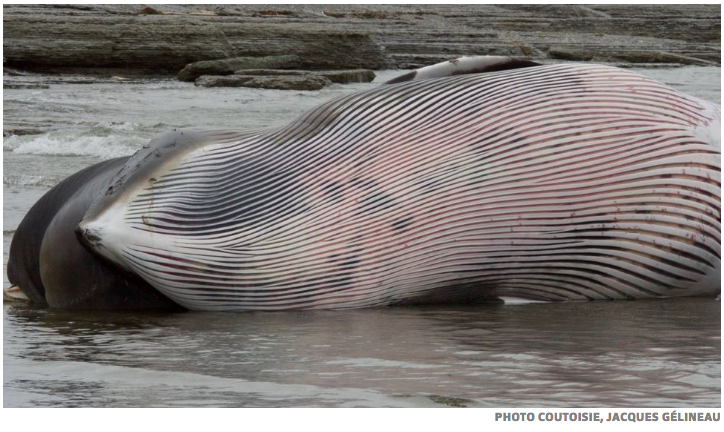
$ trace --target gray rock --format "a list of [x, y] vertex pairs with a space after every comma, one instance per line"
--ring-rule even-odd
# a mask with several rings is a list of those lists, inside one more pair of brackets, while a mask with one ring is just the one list
[[145, 6], [147, 7], [143, 7], [139, 12], [139, 14], [150, 15], [158, 15], [163, 13], [159, 11], [158, 10], [151, 7]]
[[571, 49], [560, 47], [557, 48], [551, 48], [548, 53], [549, 58], [555, 59], [575, 61], [588, 61], [594, 59], [594, 54], [590, 51]]
[[246, 87], [267, 89], [290, 90], [319, 90], [331, 84], [331, 81], [325, 77], [308, 75], [302, 76], [271, 76], [263, 77], [259, 76], [255, 77], [250, 81], [244, 84]]
[[325, 77], [334, 83], [357, 83], [372, 82], [376, 76], [373, 71], [366, 69], [322, 71], [281, 70], [277, 69], [245, 69], [234, 72], [238, 75], [265, 76], [293, 76], [313, 75]]
[[24, 71], [19, 70], [10, 68], [5, 68], [4, 66], [3, 71], [3, 75], [6, 76], [25, 76], [30, 75], [30, 74]]
[[223, 76], [201, 76], [195, 81], [195, 85], [206, 87], [239, 87], [269, 89], [286, 90], [318, 90], [323, 88], [332, 83], [329, 79], [321, 76], [309, 74], [303, 75], [292, 75], [258, 76], [233, 75]]
[[576, 61], [589, 61], [627, 63], [642, 65], [651, 64], [698, 65], [705, 66], [718, 65], [713, 61], [677, 54], [652, 50], [633, 50], [623, 51], [607, 50], [591, 51], [559, 47], [549, 49], [548, 56], [553, 59]]
[[197, 78], [194, 83], [196, 86], [207, 87], [243, 87], [245, 83], [250, 81], [255, 78], [252, 76], [229, 75], [223, 76], [204, 75]]
[[49, 85], [44, 84], [32, 83], [3, 83], [3, 89], [29, 89], [33, 90], [42, 89], [50, 89]]
[[203, 61], [188, 64], [177, 74], [178, 80], [190, 82], [203, 75], [229, 75], [241, 69], [263, 69], [270, 68], [289, 69], [299, 67], [301, 63], [300, 58], [294, 55], [284, 55], [280, 56], [256, 57], [239, 57], [220, 60]]
[[[198, 13], [193, 10], [199, 6], [184, 8], [187, 13], [174, 13], [159, 5], [154, 5], [162, 14], [138, 14], [138, 9], [130, 11], [124, 6], [90, 6], [91, 10], [63, 9], [35, 5], [30, 8], [4, 8], [3, 51], [7, 66], [43, 72], [51, 68], [122, 68], [135, 70], [176, 73], [190, 63], [202, 61], [242, 57], [258, 57], [296, 55], [300, 60], [300, 67], [307, 69], [346, 69], [366, 67], [376, 69], [387, 66], [383, 48], [366, 32], [349, 29], [331, 28], [325, 24], [296, 21], [280, 23], [267, 23], [265, 18], [251, 18], [243, 16], [219, 16], [211, 12]], [[257, 66], [253, 68], [272, 68], [277, 66]]]
[[301, 61], [300, 69], [317, 70], [344, 69], [416, 68], [465, 55], [505, 55], [547, 59], [550, 54], [576, 59], [591, 57], [593, 61], [604, 61], [691, 64], [721, 64], [721, 8], [717, 5], [682, 4], [678, 5], [400, 5], [181, 5], [159, 4], [152, 7], [161, 14], [139, 14], [140, 5], [4, 5], [3, 10], [4, 27], [3, 42], [6, 66], [30, 70], [64, 72], [58, 68], [86, 68], [125, 68], [124, 77], [133, 69], [146, 74], [163, 72], [175, 74], [188, 63], [229, 58], [297, 55]]
[[320, 75], [328, 79], [334, 83], [357, 83], [372, 82], [375, 78], [375, 74], [373, 71], [366, 69], [358, 69], [354, 70], [328, 71], [316, 72]]
[[240, 75], [263, 76], [287, 76], [296, 75], [296, 76], [313, 74], [313, 71], [303, 70], [293, 70], [271, 69], [243, 69], [235, 72], [235, 74]]
[[614, 60], [619, 61], [623, 61], [633, 63], [675, 63], [689, 65], [714, 66], [719, 64], [716, 62], [667, 52], [642, 50], [643, 51], [632, 51], [621, 53], [611, 53], [610, 57]]

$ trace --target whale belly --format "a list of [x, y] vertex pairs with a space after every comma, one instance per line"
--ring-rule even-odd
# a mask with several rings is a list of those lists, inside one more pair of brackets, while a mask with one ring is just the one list
[[555, 65], [401, 83], [344, 97], [318, 107], [285, 127], [251, 132], [198, 132], [191, 146], [142, 171], [132, 171], [148, 161], [153, 150], [174, 144], [180, 135], [169, 135], [130, 159], [127, 169], [80, 226], [96, 240], [97, 252], [138, 275], [179, 304], [196, 310], [264, 310], [369, 307], [443, 297], [481, 299], [510, 298], [541, 301], [644, 298], [712, 294], [720, 291], [720, 108], [634, 73], [616, 68], [592, 65]]

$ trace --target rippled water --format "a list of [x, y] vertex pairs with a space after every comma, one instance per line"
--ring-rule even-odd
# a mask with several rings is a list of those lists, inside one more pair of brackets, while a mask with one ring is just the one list
[[[136, 313], [85, 313], [41, 310], [5, 304], [3, 318], [4, 406], [480, 406], [721, 406], [720, 301], [709, 298], [675, 300], [421, 308], [394, 308], [339, 312], [142, 314]], [[8, 81], [50, 85], [48, 89], [4, 90], [4, 202], [3, 233], [4, 265], [14, 230], [32, 204], [63, 177], [100, 160], [132, 153], [154, 136], [173, 127], [239, 128], [281, 124], [323, 101], [378, 84], [335, 85], [318, 92], [289, 92], [243, 89], [204, 89], [171, 80], [83, 80], [85, 85], [39, 76], [35, 77], [4, 77]], [[640, 71], [691, 94], [720, 103], [720, 68], [649, 69]], [[379, 80], [389, 79], [396, 72], [382, 72]]]
[[720, 302], [712, 299], [489, 306], [470, 308], [394, 308], [337, 312], [132, 314], [41, 311], [4, 307], [4, 397], [6, 406], [300, 406], [433, 406], [437, 405], [496, 406], [720, 406]]

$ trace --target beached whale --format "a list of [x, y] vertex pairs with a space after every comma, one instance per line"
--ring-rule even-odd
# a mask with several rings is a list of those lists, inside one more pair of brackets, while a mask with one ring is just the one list
[[[497, 57], [475, 57], [455, 60], [408, 73], [390, 83], [323, 104], [281, 128], [240, 131], [179, 130], [162, 135], [128, 159], [102, 170], [102, 186], [85, 195], [84, 216], [75, 229], [79, 239], [92, 254], [76, 259], [95, 260], [153, 288], [178, 305], [194, 310], [268, 310], [371, 307], [384, 305], [496, 300], [505, 297], [551, 301], [714, 295], [720, 292], [720, 107], [624, 69], [590, 64], [538, 65], [528, 61]], [[17, 232], [8, 266], [18, 257]], [[54, 276], [42, 274], [43, 285]], [[10, 279], [23, 290], [23, 281]]]

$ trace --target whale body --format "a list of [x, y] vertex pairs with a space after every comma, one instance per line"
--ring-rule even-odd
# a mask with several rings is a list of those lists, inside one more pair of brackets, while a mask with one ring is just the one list
[[470, 67], [470, 59], [458, 73], [453, 62], [323, 104], [280, 128], [240, 131], [179, 130], [160, 136], [117, 168], [94, 199], [76, 230], [81, 243], [102, 261], [139, 278], [176, 303], [191, 310], [246, 310], [333, 309], [514, 298], [540, 301], [626, 299], [707, 295], [720, 293], [720, 106], [681, 93], [640, 74], [614, 67], [585, 64], [539, 65], [479, 57], [480, 68]]

